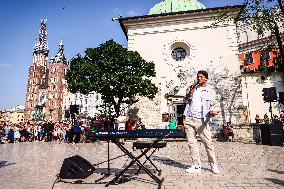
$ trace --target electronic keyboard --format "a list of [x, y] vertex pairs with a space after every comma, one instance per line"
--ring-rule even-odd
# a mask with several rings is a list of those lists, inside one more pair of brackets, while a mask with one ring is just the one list
[[95, 138], [99, 139], [102, 138], [107, 139], [126, 138], [186, 138], [186, 136], [183, 130], [181, 129], [140, 129], [138, 130], [127, 131], [125, 130], [114, 130], [104, 131], [100, 130], [96, 131], [91, 131], [89, 135], [90, 138]]

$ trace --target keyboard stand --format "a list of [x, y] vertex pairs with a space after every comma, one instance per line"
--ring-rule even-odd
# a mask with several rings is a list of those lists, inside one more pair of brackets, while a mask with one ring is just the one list
[[117, 139], [113, 139], [112, 142], [116, 144], [121, 150], [123, 152], [130, 158], [133, 160], [122, 170], [122, 171], [118, 173], [114, 179], [108, 182], [105, 186], [108, 187], [109, 185], [113, 185], [117, 183], [118, 183], [119, 178], [132, 166], [136, 163], [139, 167], [141, 169], [145, 171], [154, 181], [158, 183], [158, 188], [160, 189], [162, 184], [164, 180], [163, 178], [161, 179], [160, 179], [151, 172], [145, 165], [140, 162], [140, 158], [144, 156], [157, 144], [161, 141], [164, 137], [162, 138], [158, 138], [151, 143], [148, 148], [147, 148], [143, 151], [141, 151], [141, 154], [137, 156], [135, 156], [120, 143]]

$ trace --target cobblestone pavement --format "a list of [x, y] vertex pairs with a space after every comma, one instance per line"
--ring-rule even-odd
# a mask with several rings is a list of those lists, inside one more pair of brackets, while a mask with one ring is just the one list
[[[284, 188], [284, 148], [279, 146], [268, 146], [253, 144], [246, 144], [238, 142], [215, 142], [215, 147], [221, 173], [215, 176], [210, 170], [205, 154], [204, 146], [200, 146], [203, 166], [201, 174], [186, 174], [185, 169], [190, 162], [187, 145], [185, 142], [173, 142], [168, 144], [166, 148], [161, 149], [154, 154], [153, 161], [162, 171], [161, 177], [165, 178], [162, 188], [170, 189], [197, 188], [227, 188], [231, 189], [250, 188]], [[53, 184], [65, 158], [75, 155], [80, 155], [92, 163], [96, 164], [106, 160], [107, 156], [107, 143], [101, 142], [83, 144], [49, 143], [40, 143], [29, 143], [7, 144], [0, 145], [0, 188], [7, 189], [18, 188], [16, 189], [39, 188], [52, 188]], [[97, 167], [93, 174], [83, 180], [83, 184], [79, 184], [58, 182], [53, 187], [57, 189], [73, 189], [105, 188], [104, 183], [95, 184], [95, 180], [102, 178], [101, 174], [106, 172], [107, 164], [103, 163]], [[113, 185], [109, 186], [110, 189], [115, 188], [131, 189], [136, 188], [150, 189], [157, 188], [157, 184], [146, 174], [141, 171], [141, 174], [132, 177], [130, 181], [117, 185]], [[117, 172], [130, 161], [125, 157], [121, 157], [111, 162], [111, 172]], [[111, 144], [111, 157], [115, 157], [122, 154], [118, 148], [113, 144]], [[105, 182], [114, 177], [114, 174], [109, 177], [101, 182]], [[125, 145], [130, 149], [132, 144], [129, 142]], [[135, 165], [131, 172], [138, 168]]]

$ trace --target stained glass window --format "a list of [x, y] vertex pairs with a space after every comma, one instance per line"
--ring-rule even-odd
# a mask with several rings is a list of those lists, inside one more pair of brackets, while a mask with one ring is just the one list
[[187, 54], [186, 50], [180, 47], [173, 49], [172, 52], [172, 58], [177, 61], [183, 61], [187, 55]]

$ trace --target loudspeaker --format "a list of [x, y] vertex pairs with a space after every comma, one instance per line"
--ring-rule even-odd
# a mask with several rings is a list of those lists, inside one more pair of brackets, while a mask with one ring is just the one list
[[283, 144], [283, 134], [271, 134], [270, 137], [270, 144], [268, 145], [275, 146], [282, 146]]
[[259, 125], [260, 127], [261, 135], [261, 139], [262, 145], [269, 145], [270, 143], [270, 130], [269, 126], [271, 125], [267, 124], [261, 124]]
[[277, 97], [277, 92], [276, 87], [271, 87], [270, 90], [270, 96], [272, 101], [277, 101], [278, 95]]
[[277, 96], [276, 87], [272, 87], [268, 88], [264, 88], [262, 89], [263, 95], [262, 93], [263, 99], [266, 103], [267, 102], [272, 102], [277, 101], [278, 96], [277, 98]]
[[281, 122], [279, 123], [270, 124], [270, 128], [269, 126], [270, 130], [270, 134], [283, 134], [283, 125]]
[[283, 145], [283, 124], [279, 122], [280, 123], [271, 124], [270, 131], [270, 145], [275, 146], [279, 146]]
[[283, 127], [282, 123], [277, 123], [275, 124], [260, 124], [261, 136], [262, 143], [263, 145], [280, 146], [283, 144]]
[[62, 166], [60, 170], [59, 177], [63, 179], [84, 179], [94, 172], [95, 169], [93, 165], [85, 159], [78, 155], [77, 155], [64, 159]]

